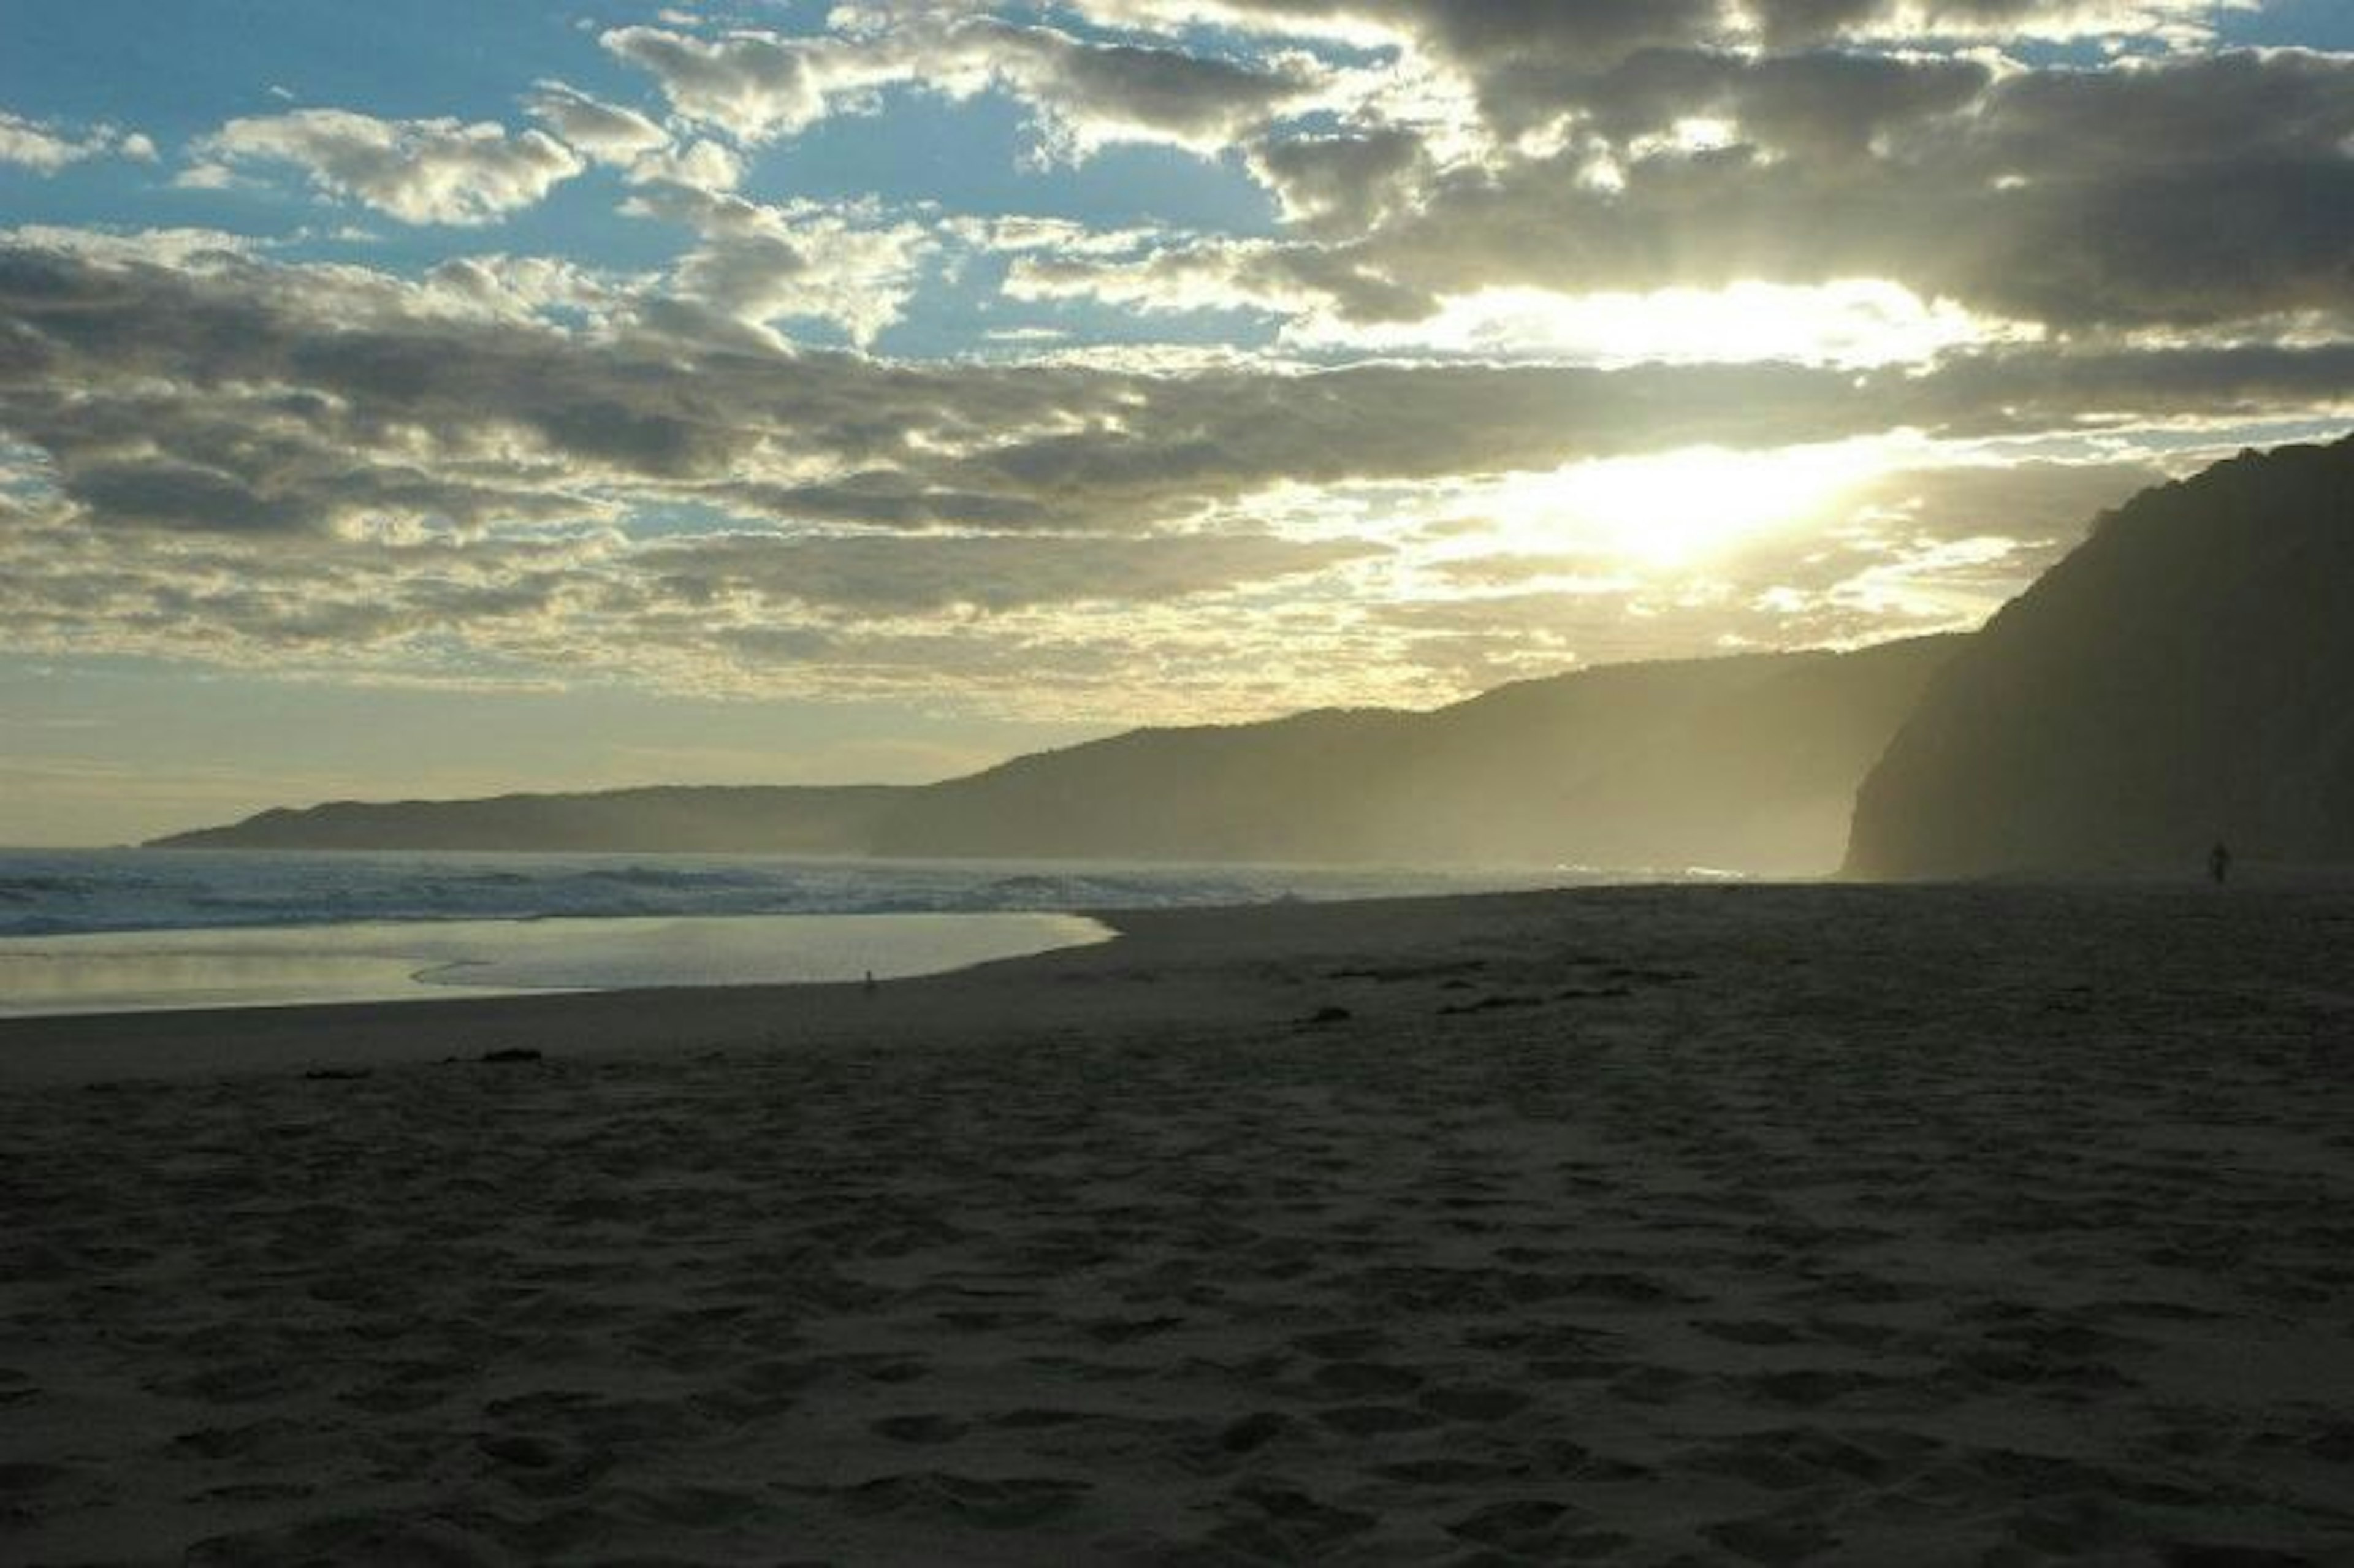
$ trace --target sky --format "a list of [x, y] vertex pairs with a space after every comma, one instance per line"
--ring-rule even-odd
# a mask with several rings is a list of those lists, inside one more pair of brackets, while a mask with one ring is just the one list
[[1625, 660], [1863, 643], [1979, 624], [2132, 493], [2242, 448], [2342, 434], [2354, 404], [2354, 5], [2317, 0], [1078, 0], [1054, 5], [480, 0], [0, 0], [0, 843], [116, 842], [288, 803], [675, 782], [922, 781], [1139, 724], [1226, 723], [1319, 705], [1436, 705], [1505, 682]]

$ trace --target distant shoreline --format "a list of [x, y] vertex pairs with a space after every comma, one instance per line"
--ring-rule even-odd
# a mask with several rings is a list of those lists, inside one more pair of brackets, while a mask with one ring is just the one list
[[1047, 912], [974, 911], [524, 916], [434, 920], [375, 920], [118, 930], [0, 938], [0, 1017], [55, 1016], [363, 1003], [412, 1004], [473, 996], [840, 981], [873, 976], [896, 980], [1105, 938], [1106, 928], [1081, 917]]
[[2213, 912], [2218, 894], [2280, 909], [2354, 888], [2354, 875], [2314, 869], [2309, 881], [2217, 890], [2187, 879], [1901, 885], [1825, 882], [1646, 884], [1331, 902], [1073, 912], [1112, 928], [1116, 940], [892, 981], [874, 996], [854, 983], [613, 989], [540, 994], [0, 1019], [0, 1084], [157, 1076], [177, 1078], [432, 1061], [515, 1044], [579, 1057], [869, 1044], [902, 1048], [985, 1046], [1047, 1028], [1288, 1027], [1305, 1002], [1317, 957], [1333, 970], [1416, 964], [1430, 950], [1513, 940], [1530, 919], [1628, 918], [1632, 939], [1703, 926], [1726, 941], [1748, 941], [1751, 912], [1779, 921], [1804, 908], [1877, 907], [1906, 926], [1929, 910], [2179, 906], [2187, 914]]

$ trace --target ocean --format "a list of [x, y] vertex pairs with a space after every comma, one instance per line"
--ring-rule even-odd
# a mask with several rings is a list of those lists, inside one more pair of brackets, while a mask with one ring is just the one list
[[701, 855], [123, 851], [0, 850], [0, 1015], [444, 998], [529, 991], [843, 980], [933, 972], [1108, 937], [1080, 911], [1461, 892], [1617, 879], [1559, 869], [1485, 872], [1035, 863], [910, 863]]

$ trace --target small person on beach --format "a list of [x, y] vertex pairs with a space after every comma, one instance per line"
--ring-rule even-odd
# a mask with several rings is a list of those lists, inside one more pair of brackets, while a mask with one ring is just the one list
[[2211, 847], [2208, 859], [2208, 868], [2211, 881], [2221, 886], [2227, 881], [2232, 858], [2228, 847], [2220, 840]]
[[863, 985], [863, 990], [865, 996], [871, 999], [876, 995], [878, 987], [875, 977], [872, 969], [865, 970]]

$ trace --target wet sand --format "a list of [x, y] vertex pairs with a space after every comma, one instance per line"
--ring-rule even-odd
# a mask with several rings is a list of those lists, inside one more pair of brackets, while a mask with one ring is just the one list
[[2259, 1564], [2354, 1562], [2354, 892], [2306, 889], [1685, 887], [1112, 916], [1121, 942], [886, 986], [639, 993], [0, 1023], [0, 1558], [18, 1562], [1710, 1563]]

